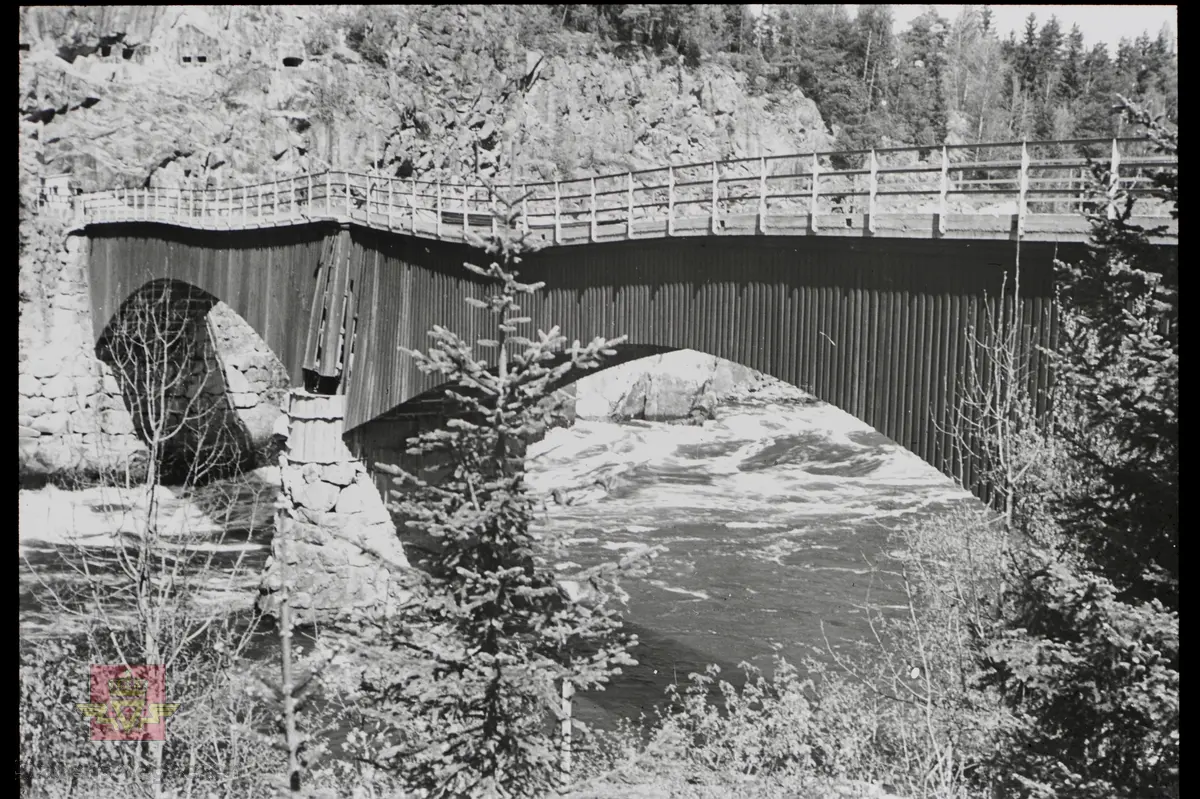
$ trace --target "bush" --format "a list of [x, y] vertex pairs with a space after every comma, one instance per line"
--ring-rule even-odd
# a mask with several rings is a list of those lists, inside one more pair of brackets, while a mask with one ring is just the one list
[[345, 40], [348, 47], [362, 57], [366, 62], [385, 68], [389, 67], [390, 58], [388, 51], [395, 36], [397, 27], [401, 20], [401, 13], [396, 6], [361, 6], [345, 20]]
[[[127, 797], [144, 786], [133, 775], [135, 746], [124, 742], [91, 743], [88, 722], [75, 705], [90, 701], [89, 665], [120, 661], [113, 653], [67, 641], [48, 639], [20, 650], [19, 767], [22, 795], [42, 797]], [[263, 795], [271, 788], [268, 776], [281, 770], [281, 756], [258, 736], [257, 728], [266, 725], [252, 696], [245, 692], [237, 675], [246, 672], [246, 662], [222, 665], [219, 658], [200, 655], [189, 659], [188, 669], [168, 674], [168, 699], [189, 698], [169, 721], [164, 753], [162, 786], [166, 795], [201, 795], [214, 790], [220, 795]], [[207, 648], [220, 652], [221, 634], [206, 641]]]
[[989, 682], [999, 687], [1017, 710], [1017, 718], [1008, 731], [1008, 744], [994, 759], [998, 773], [1012, 775], [1008, 788], [1029, 797], [1178, 797], [1179, 759], [1179, 614], [1165, 609], [1157, 600], [1134, 604], [1120, 602], [1118, 590], [1105, 578], [1069, 567], [1050, 556], [1036, 557], [1022, 568], [1029, 575], [1013, 614], [1024, 626], [1008, 631], [988, 647], [987, 658], [992, 667]]

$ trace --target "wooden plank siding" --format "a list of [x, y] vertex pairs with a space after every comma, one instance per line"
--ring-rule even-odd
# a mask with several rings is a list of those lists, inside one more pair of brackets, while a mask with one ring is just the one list
[[[824, 241], [803, 237], [747, 237], [634, 242], [546, 249], [527, 258], [522, 278], [547, 282], [546, 292], [527, 301], [527, 311], [539, 328], [559, 324], [570, 338], [625, 335], [640, 353], [691, 348], [744, 364], [801, 387], [853, 414], [950, 475], [955, 473], [949, 431], [968, 343], [967, 319], [983, 319], [1013, 265], [1014, 245], [1006, 242], [920, 241]], [[359, 300], [356, 358], [361, 359], [348, 387], [347, 430], [392, 412], [406, 400], [435, 388], [434, 381], [418, 372], [402, 347], [428, 347], [427, 331], [437, 323], [471, 339], [484, 333], [482, 314], [463, 302], [464, 295], [482, 296], [476, 281], [458, 265], [477, 254], [462, 246], [354, 230], [354, 245], [376, 254], [363, 260], [364, 279], [374, 287]], [[1023, 343], [1033, 359], [1034, 384], [1043, 389], [1049, 374], [1029, 344], [1047, 342], [1054, 259], [1081, 257], [1062, 245], [1022, 244]]]
[[[547, 282], [546, 291], [526, 301], [526, 312], [540, 329], [559, 324], [569, 339], [628, 335], [617, 362], [676, 349], [695, 349], [745, 365], [801, 387], [862, 420], [948, 474], [970, 484], [971, 464], [953, 453], [948, 431], [970, 357], [970, 328], [1002, 309], [996, 302], [1004, 276], [1013, 274], [1018, 245], [1002, 240], [843, 238], [723, 235], [557, 246], [529, 255], [522, 269], [522, 279]], [[347, 442], [370, 442], [371, 452], [401, 453], [412, 400], [436, 388], [436, 380], [419, 372], [408, 350], [429, 347], [428, 330], [439, 324], [469, 340], [492, 333], [484, 314], [465, 304], [464, 295], [483, 296], [481, 283], [461, 266], [465, 260], [483, 263], [482, 254], [458, 242], [442, 242], [351, 225], [313, 224], [254, 231], [200, 232], [147, 222], [89, 226], [93, 325], [97, 339], [125, 299], [149, 281], [172, 278], [194, 286], [227, 303], [259, 332], [301, 386], [306, 370], [342, 378], [336, 392], [345, 395]], [[1054, 342], [1053, 261], [1082, 259], [1082, 244], [1021, 242], [1021, 342], [1031, 357], [1031, 385], [1044, 391], [1051, 375], [1035, 349]]]
[[89, 227], [89, 270], [94, 336], [98, 342], [108, 324], [128, 297], [151, 281], [170, 279], [194, 286], [218, 300], [224, 301], [254, 328], [288, 369], [294, 384], [302, 385], [306, 331], [324, 245], [331, 232], [328, 226], [312, 226], [273, 230], [228, 232], [196, 231], [159, 224], [137, 223]]

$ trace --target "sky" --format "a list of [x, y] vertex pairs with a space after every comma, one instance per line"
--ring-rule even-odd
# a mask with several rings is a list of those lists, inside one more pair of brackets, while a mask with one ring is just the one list
[[[1109, 45], [1109, 53], [1114, 53], [1117, 44], [1122, 37], [1135, 38], [1144, 31], [1155, 38], [1165, 22], [1170, 22], [1171, 30], [1178, 36], [1177, 6], [1171, 5], [1017, 5], [995, 4], [991, 6], [997, 31], [1001, 38], [1005, 38], [1010, 30], [1016, 30], [1019, 39], [1023, 32], [1025, 18], [1032, 12], [1036, 14], [1039, 27], [1053, 15], [1057, 17], [1065, 34], [1072, 25], [1078, 23], [1088, 47], [1102, 41]], [[897, 34], [907, 28], [909, 22], [923, 12], [925, 6], [920, 4], [892, 4], [892, 10]], [[940, 15], [952, 21], [960, 12], [962, 5], [934, 4]], [[856, 13], [857, 4], [846, 4], [852, 16]]]

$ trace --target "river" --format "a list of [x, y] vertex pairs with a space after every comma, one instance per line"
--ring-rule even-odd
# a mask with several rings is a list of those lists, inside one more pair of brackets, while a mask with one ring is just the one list
[[[887, 569], [898, 553], [888, 535], [901, 525], [916, 524], [975, 500], [939, 472], [853, 417], [780, 384], [721, 403], [714, 419], [698, 425], [640, 422], [577, 421], [573, 427], [552, 430], [528, 451], [528, 485], [549, 498], [557, 487], [560, 501], [549, 500], [543, 524], [561, 527], [573, 543], [571, 560], [586, 565], [649, 546], [663, 547], [648, 579], [623, 584], [630, 596], [627, 621], [642, 641], [635, 653], [640, 665], [624, 673], [608, 691], [578, 700], [580, 716], [603, 725], [648, 710], [662, 699], [665, 686], [714, 662], [728, 675], [743, 660], [768, 668], [776, 651], [794, 661], [869, 636], [862, 604], [868, 599], [884, 608], [900, 606], [901, 598], [873, 568]], [[65, 620], [42, 607], [30, 565], [49, 584], [69, 584], [72, 578], [52, 548], [70, 530], [101, 549], [137, 514], [140, 493], [97, 488], [73, 493], [47, 488], [21, 492], [21, 636], [66, 632]], [[255, 596], [255, 574], [269, 551], [273, 470], [267, 469], [247, 486], [217, 485], [194, 497], [165, 494], [168, 513], [178, 525], [210, 526], [214, 557], [227, 564], [243, 558], [248, 575], [236, 584], [213, 586], [213, 600], [232, 608], [249, 606]], [[214, 521], [206, 511], [221, 506], [231, 490], [238, 492], [234, 518]], [[217, 544], [222, 526], [229, 531]]]

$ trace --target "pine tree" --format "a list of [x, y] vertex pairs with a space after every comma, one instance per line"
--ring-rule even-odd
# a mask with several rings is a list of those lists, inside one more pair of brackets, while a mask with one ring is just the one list
[[1114, 68], [1106, 47], [1103, 43], [1097, 43], [1090, 51], [1084, 61], [1084, 81], [1083, 92], [1077, 117], [1077, 135], [1084, 137], [1107, 137], [1115, 134], [1114, 118], [1111, 110], [1115, 87], [1115, 77]]
[[[409, 440], [409, 454], [449, 464], [437, 483], [379, 464], [396, 478], [393, 509], [409, 520], [407, 525], [437, 542], [427, 561], [424, 584], [398, 616], [365, 620], [362, 642], [372, 661], [363, 682], [363, 698], [380, 734], [356, 739], [365, 759], [399, 776], [408, 788], [430, 797], [542, 795], [559, 781], [559, 761], [552, 726], [559, 686], [565, 681], [576, 689], [599, 689], [627, 663], [636, 638], [622, 634], [614, 564], [595, 568], [573, 578], [593, 581], [594, 600], [584, 605], [563, 597], [553, 565], [563, 560], [564, 536], [557, 530], [537, 531], [533, 525], [542, 501], [524, 485], [524, 444], [549, 428], [558, 411], [554, 388], [572, 372], [597, 367], [621, 340], [597, 338], [585, 345], [568, 343], [557, 327], [528, 337], [518, 332], [530, 322], [520, 315], [519, 299], [535, 294], [543, 285], [519, 282], [516, 267], [530, 247], [518, 227], [520, 202], [498, 204], [498, 232], [482, 242], [492, 262], [488, 267], [464, 264], [487, 288], [485, 297], [465, 300], [491, 320], [496, 338], [477, 340], [477, 345], [496, 354], [493, 370], [462, 337], [435, 325], [429, 350], [411, 352], [420, 369], [446, 383], [449, 422]], [[395, 651], [411, 653], [409, 660], [395, 658]]]
[[[1081, 263], [1063, 267], [1061, 279], [1066, 307], [1059, 379], [1080, 404], [1086, 426], [1068, 429], [1070, 442], [1090, 476], [1078, 490], [1064, 498], [1062, 522], [1070, 538], [1085, 548], [1089, 557], [1120, 590], [1141, 600], [1157, 599], [1171, 607], [1178, 588], [1178, 321], [1177, 292], [1172, 275], [1163, 273], [1163, 260], [1144, 229], [1129, 221], [1135, 204], [1132, 196], [1118, 194], [1113, 212], [1096, 215], [1090, 257]], [[1175, 156], [1178, 137], [1122, 97], [1127, 116], [1152, 132], [1158, 153]], [[1177, 171], [1161, 170], [1155, 177], [1162, 198], [1178, 213]]]
[[1021, 43], [1016, 48], [1018, 74], [1020, 79], [1020, 87], [1024, 92], [1033, 91], [1037, 81], [1038, 73], [1037, 21], [1035, 14], [1031, 12], [1026, 19], [1025, 29]]
[[1059, 99], [1067, 103], [1072, 103], [1082, 95], [1083, 91], [1084, 67], [1083, 34], [1077, 23], [1072, 28], [1067, 38], [1066, 52], [1063, 58], [1062, 77], [1059, 86]]

